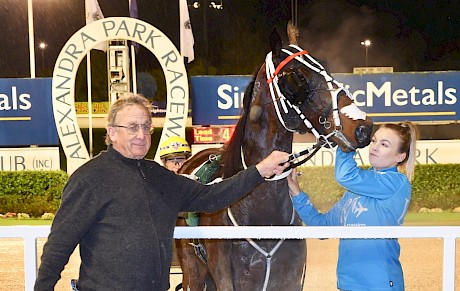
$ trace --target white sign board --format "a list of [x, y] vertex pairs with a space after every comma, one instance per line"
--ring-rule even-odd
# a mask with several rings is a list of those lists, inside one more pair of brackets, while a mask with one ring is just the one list
[[33, 171], [42, 170], [60, 170], [59, 149], [58, 147], [39, 147], [35, 148], [0, 148], [0, 171], [20, 171], [29, 170]]
[[[445, 164], [460, 163], [460, 154], [458, 153], [460, 148], [460, 140], [419, 140], [417, 143], [417, 156], [416, 160], [417, 164]], [[322, 148], [308, 161], [301, 166], [330, 166], [334, 165], [335, 155], [335, 150], [331, 150]], [[369, 156], [368, 147], [357, 150], [357, 155], [354, 157], [358, 165], [369, 165], [368, 155]], [[195, 154], [201, 150], [211, 147], [220, 147], [223, 145], [208, 144], [198, 145], [192, 145], [192, 154]], [[293, 152], [298, 153], [313, 145], [312, 143], [293, 143]]]
[[[417, 153], [416, 164], [439, 164], [460, 163], [460, 156], [457, 151], [460, 147], [460, 140], [421, 140], [417, 142]], [[304, 164], [304, 166], [327, 166], [334, 165], [335, 155], [335, 151], [326, 149], [321, 149], [313, 158]], [[359, 165], [369, 165], [369, 147], [357, 150], [355, 159]], [[304, 150], [307, 146], [311, 146], [313, 144], [293, 144], [293, 151], [298, 152]]]

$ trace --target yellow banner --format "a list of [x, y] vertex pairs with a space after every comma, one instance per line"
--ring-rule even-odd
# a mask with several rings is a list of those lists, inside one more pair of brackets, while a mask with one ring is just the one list
[[[107, 114], [110, 106], [109, 102], [92, 102], [92, 113], [95, 114]], [[88, 106], [88, 102], [75, 102], [75, 107], [77, 115], [78, 114], [88, 114], [89, 112]]]

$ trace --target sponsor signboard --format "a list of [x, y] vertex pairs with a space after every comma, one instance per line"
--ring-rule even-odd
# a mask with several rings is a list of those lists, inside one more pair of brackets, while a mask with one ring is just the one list
[[58, 145], [58, 135], [54, 121], [54, 117], [52, 108], [51, 85], [51, 78], [23, 79], [12, 79], [0, 79], [0, 146], [54, 145]]
[[[460, 86], [460, 72], [456, 71], [444, 72], [391, 73], [373, 74], [334, 74], [333, 77], [338, 81], [348, 85], [357, 105], [364, 111], [369, 114], [375, 122], [395, 122], [406, 120], [417, 122], [435, 121], [440, 122], [455, 121], [460, 120], [460, 103], [458, 99]], [[193, 125], [224, 125], [235, 124], [240, 114], [244, 90], [251, 80], [251, 76], [195, 76], [191, 78], [192, 96], [192, 113]]]
[[13, 171], [36, 170], [60, 170], [59, 151], [59, 147], [39, 147], [35, 148], [0, 148], [0, 171]]
[[[422, 140], [417, 141], [416, 160], [416, 164], [439, 164], [460, 163], [460, 155], [457, 154], [460, 144], [460, 140]], [[322, 149], [303, 165], [308, 166], [325, 166], [334, 165], [335, 157], [335, 150]], [[358, 149], [355, 158], [358, 165], [370, 165], [368, 157], [369, 157], [369, 147]], [[313, 145], [308, 143], [293, 143], [293, 152], [299, 152]]]
[[192, 125], [231, 125], [235, 124], [240, 115], [241, 106], [243, 99], [245, 89], [251, 80], [251, 76], [198, 76], [191, 77], [192, 103]]
[[416, 122], [431, 121], [449, 121], [460, 120], [460, 103], [458, 99], [460, 86], [460, 72], [423, 72], [421, 73], [365, 74], [367, 75], [345, 74], [338, 74], [334, 77], [339, 81], [349, 85], [356, 104], [367, 113], [377, 122], [394, 122], [408, 120]]

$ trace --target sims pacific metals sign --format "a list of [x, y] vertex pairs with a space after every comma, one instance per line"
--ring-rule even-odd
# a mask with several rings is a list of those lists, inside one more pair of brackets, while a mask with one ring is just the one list
[[419, 73], [403, 73], [356, 75], [352, 74], [336, 75], [337, 80], [349, 85], [354, 98], [357, 105], [372, 117], [374, 121], [381, 122], [390, 122], [408, 120], [416, 122], [431, 121], [453, 121], [460, 120], [460, 103], [458, 99], [458, 94], [460, 87], [460, 72], [423, 72]]
[[[458, 99], [460, 87], [460, 72], [456, 71], [449, 72], [434, 72], [375, 74], [360, 75], [354, 74], [333, 74], [334, 78], [348, 86], [358, 107], [367, 113], [376, 122], [396, 122], [406, 120], [417, 122], [432, 121], [444, 122], [460, 120], [460, 103]], [[191, 78], [193, 103], [192, 110], [193, 125], [228, 125], [235, 124], [240, 115], [242, 102], [245, 89], [251, 80], [251, 76], [196, 76]]]

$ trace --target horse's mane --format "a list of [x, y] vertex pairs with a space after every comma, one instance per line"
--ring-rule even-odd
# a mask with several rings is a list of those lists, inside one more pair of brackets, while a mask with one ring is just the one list
[[243, 106], [241, 116], [238, 121], [231, 139], [228, 143], [224, 145], [224, 152], [222, 155], [222, 160], [221, 160], [223, 167], [222, 173], [223, 177], [230, 177], [243, 169], [241, 163], [241, 147], [243, 142], [245, 131], [246, 124], [249, 117], [250, 105], [252, 98], [252, 94], [254, 86], [255, 81], [259, 70], [255, 70], [253, 74], [251, 82], [248, 85], [245, 90], [243, 100]]

